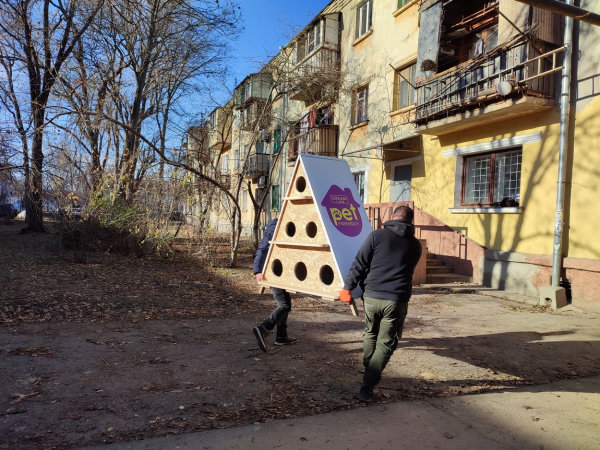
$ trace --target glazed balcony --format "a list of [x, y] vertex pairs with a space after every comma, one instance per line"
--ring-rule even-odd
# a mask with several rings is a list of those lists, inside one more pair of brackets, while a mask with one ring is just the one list
[[265, 101], [269, 98], [273, 81], [271, 74], [267, 73], [250, 74], [247, 78], [234, 89], [234, 109], [242, 109], [254, 101]]
[[338, 125], [320, 125], [305, 132], [302, 132], [294, 137], [289, 144], [288, 161], [295, 161], [300, 153], [308, 153], [316, 155], [332, 157], [337, 157], [338, 149], [338, 133], [339, 129]]
[[540, 40], [522, 41], [507, 48], [500, 46], [491, 52], [427, 80], [416, 87], [417, 102], [413, 121], [419, 126], [415, 131], [420, 134], [441, 135], [478, 125], [479, 123], [503, 120], [534, 112], [553, 108], [557, 80], [556, 73], [562, 70], [563, 47], [558, 48], [554, 45]]

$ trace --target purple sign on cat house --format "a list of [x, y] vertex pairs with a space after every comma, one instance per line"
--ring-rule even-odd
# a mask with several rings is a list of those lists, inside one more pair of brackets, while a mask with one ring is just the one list
[[323, 199], [321, 205], [326, 208], [329, 219], [337, 230], [349, 237], [356, 237], [361, 233], [363, 226], [360, 211], [361, 206], [354, 199], [351, 190], [347, 188], [343, 190], [338, 185], [332, 185]]

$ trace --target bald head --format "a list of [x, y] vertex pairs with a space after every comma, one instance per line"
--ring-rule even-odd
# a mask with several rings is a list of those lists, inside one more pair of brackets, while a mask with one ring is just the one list
[[392, 219], [395, 220], [403, 220], [408, 221], [412, 224], [414, 217], [414, 213], [412, 209], [410, 207], [406, 206], [398, 206], [398, 207], [394, 209]]

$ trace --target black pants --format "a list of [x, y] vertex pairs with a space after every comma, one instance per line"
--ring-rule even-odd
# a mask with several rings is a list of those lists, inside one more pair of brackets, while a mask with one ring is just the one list
[[277, 288], [269, 288], [274, 296], [277, 306], [277, 307], [263, 323], [263, 326], [269, 331], [270, 331], [277, 327], [276, 336], [282, 338], [287, 337], [287, 321], [288, 315], [291, 310], [291, 295], [284, 290]]

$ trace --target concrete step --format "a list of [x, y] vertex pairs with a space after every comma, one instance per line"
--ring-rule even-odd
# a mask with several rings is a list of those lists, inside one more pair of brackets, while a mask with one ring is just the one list
[[429, 275], [440, 274], [449, 273], [453, 273], [453, 269], [450, 267], [437, 265], [435, 266], [426, 265], [426, 273], [429, 277]]
[[439, 266], [443, 265], [443, 262], [441, 260], [435, 259], [427, 259], [426, 263], [427, 267], [432, 266]]
[[443, 273], [439, 274], [427, 274], [426, 279], [426, 283], [431, 284], [443, 284], [459, 282], [469, 283], [472, 282], [472, 278], [470, 277], [452, 273]]
[[435, 254], [428, 252], [426, 254], [426, 258], [429, 259], [435, 259]]

